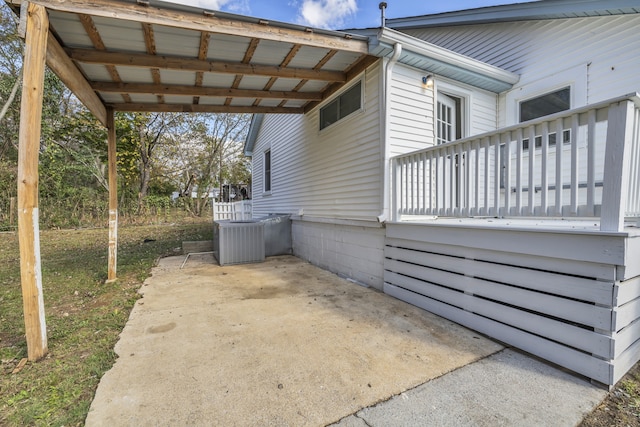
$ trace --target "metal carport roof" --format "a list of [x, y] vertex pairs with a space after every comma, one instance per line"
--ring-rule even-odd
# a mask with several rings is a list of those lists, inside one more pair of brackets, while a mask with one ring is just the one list
[[[110, 107], [117, 111], [265, 113], [303, 113], [325, 99], [378, 58], [368, 55], [368, 37], [323, 30], [151, 0], [35, 0], [31, 2], [45, 7], [49, 17], [50, 33], [48, 43], [47, 64], [105, 125], [104, 107]], [[6, 0], [17, 11], [23, 0]]]

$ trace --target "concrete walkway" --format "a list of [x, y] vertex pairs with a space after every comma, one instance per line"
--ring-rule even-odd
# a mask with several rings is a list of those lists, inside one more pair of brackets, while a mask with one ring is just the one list
[[207, 256], [191, 256], [184, 269], [179, 269], [185, 257], [164, 258], [140, 290], [144, 296], [136, 305], [115, 349], [119, 357], [112, 369], [103, 376], [86, 421], [86, 426], [174, 426], [181, 425], [262, 426], [361, 426], [470, 425], [477, 426], [518, 425], [574, 426], [605, 397], [606, 392], [575, 376], [504, 347], [472, 331], [370, 289], [364, 288], [293, 257], [274, 257], [261, 264], [219, 267]]

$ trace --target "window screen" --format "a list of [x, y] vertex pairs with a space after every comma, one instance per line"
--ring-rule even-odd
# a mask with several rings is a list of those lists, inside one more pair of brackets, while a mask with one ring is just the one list
[[361, 82], [358, 83], [331, 102], [322, 108], [320, 110], [320, 130], [321, 130], [353, 113], [361, 108]]
[[264, 152], [264, 191], [267, 192], [271, 191], [271, 151], [269, 150]]
[[557, 91], [524, 101], [520, 102], [520, 122], [531, 120], [541, 117], [570, 109], [570, 86]]

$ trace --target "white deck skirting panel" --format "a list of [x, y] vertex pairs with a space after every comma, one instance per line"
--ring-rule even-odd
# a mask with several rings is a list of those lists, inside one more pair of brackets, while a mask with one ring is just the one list
[[640, 233], [603, 233], [596, 230], [554, 229], [539, 230], [514, 227], [475, 227], [462, 224], [419, 224], [393, 223], [387, 225], [384, 254], [384, 292], [393, 296], [483, 333], [607, 385], [614, 385], [640, 358], [640, 279], [636, 265], [640, 257]]

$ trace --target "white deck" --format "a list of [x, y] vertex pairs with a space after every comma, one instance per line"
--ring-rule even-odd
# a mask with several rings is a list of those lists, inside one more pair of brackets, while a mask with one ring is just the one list
[[599, 220], [593, 218], [575, 219], [539, 218], [535, 217], [517, 218], [506, 218], [484, 217], [462, 218], [423, 216], [403, 216], [398, 223], [419, 224], [426, 224], [432, 226], [453, 226], [488, 229], [517, 229], [525, 231], [546, 232], [555, 232], [559, 231], [566, 232], [607, 234], [608, 235], [622, 235], [636, 236], [640, 235], [640, 222], [632, 221], [627, 221], [623, 230], [619, 232], [604, 232], [600, 230], [600, 224]]
[[602, 232], [596, 222], [572, 220], [475, 218], [471, 219], [442, 218], [415, 222], [387, 223], [384, 254], [384, 292], [572, 370], [607, 385], [614, 385], [640, 358], [640, 229], [631, 226], [619, 232]]
[[625, 220], [637, 221], [640, 216], [640, 96], [628, 95], [598, 104], [559, 113], [484, 134], [435, 146], [392, 158], [392, 174], [393, 180], [392, 211], [394, 220], [406, 220], [412, 216], [422, 220], [431, 216], [465, 218], [482, 216], [486, 217], [566, 219], [592, 218], [602, 231], [621, 231], [626, 227]]

